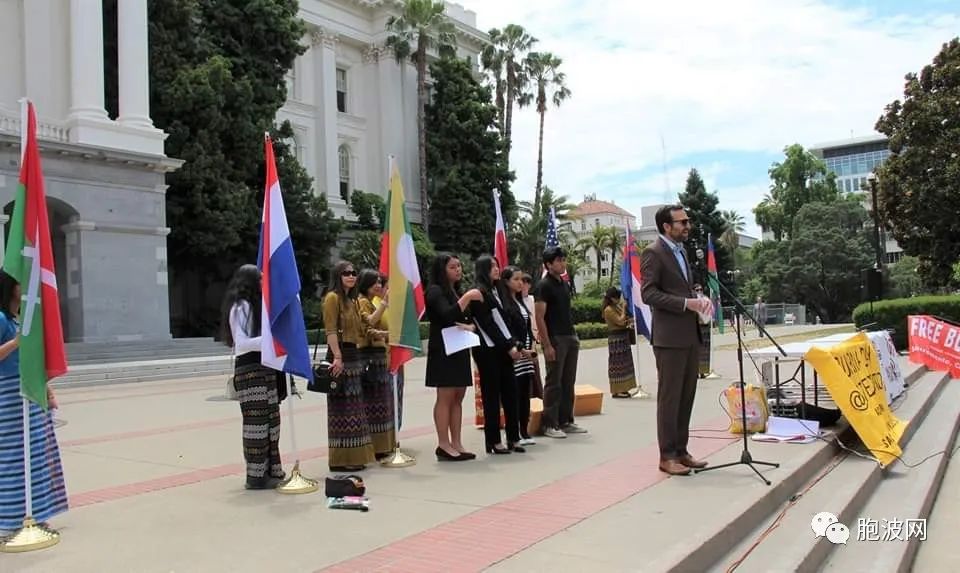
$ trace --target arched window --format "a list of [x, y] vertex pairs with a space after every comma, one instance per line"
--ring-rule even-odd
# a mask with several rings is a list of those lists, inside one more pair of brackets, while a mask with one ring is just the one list
[[339, 190], [341, 198], [346, 202], [349, 202], [350, 188], [350, 153], [349, 148], [345, 145], [341, 145], [338, 150], [339, 170]]

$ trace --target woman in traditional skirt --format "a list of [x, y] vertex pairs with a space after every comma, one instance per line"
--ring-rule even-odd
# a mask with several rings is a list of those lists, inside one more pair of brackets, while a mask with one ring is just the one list
[[[23, 431], [23, 402], [20, 391], [19, 360], [19, 313], [21, 294], [18, 283], [8, 274], [0, 272], [0, 359], [0, 436], [4, 436], [0, 443], [0, 536], [8, 535], [23, 525], [25, 514], [24, 450]], [[35, 521], [42, 523], [67, 510], [68, 504], [58, 446], [51, 413], [43, 411], [37, 404], [30, 402], [29, 407], [31, 450], [32, 516]], [[48, 406], [56, 409], [56, 400], [48, 386], [47, 392]]]
[[363, 389], [364, 364], [359, 350], [367, 345], [370, 328], [360, 315], [357, 300], [357, 273], [351, 262], [339, 261], [332, 271], [330, 288], [322, 303], [323, 316], [328, 348], [327, 358], [331, 363], [331, 374], [340, 380], [339, 388], [327, 394], [328, 420], [328, 461], [331, 472], [355, 472], [363, 470], [366, 464], [375, 462], [375, 452]]
[[[396, 374], [396, 378], [398, 402], [397, 414], [398, 418], [397, 423], [397, 428], [402, 430], [403, 414], [404, 376], [404, 368], [402, 364]], [[380, 272], [381, 287], [379, 295], [375, 295], [372, 301], [375, 307], [379, 307], [380, 304], [386, 303], [388, 287], [388, 276]], [[380, 321], [382, 330], [389, 331], [388, 315], [384, 313]], [[397, 447], [399, 447], [399, 441], [397, 435]]]
[[285, 381], [282, 373], [261, 364], [261, 272], [255, 265], [247, 264], [237, 269], [227, 289], [223, 302], [222, 341], [234, 349], [235, 359], [233, 380], [242, 415], [243, 452], [246, 464], [246, 489], [262, 490], [275, 488], [284, 477], [279, 448], [280, 420], [279, 404], [286, 391]]
[[388, 302], [384, 299], [376, 306], [372, 300], [382, 294], [382, 283], [378, 270], [366, 269], [360, 272], [358, 280], [358, 304], [360, 315], [369, 328], [367, 341], [368, 345], [360, 349], [361, 359], [365, 366], [365, 373], [362, 381], [364, 402], [376, 459], [383, 459], [394, 450], [395, 444], [393, 393], [391, 380], [388, 368], [387, 343], [387, 329], [384, 317]]
[[632, 352], [631, 337], [631, 330], [634, 324], [633, 319], [627, 315], [625, 305], [621, 300], [621, 291], [615, 287], [610, 287], [606, 292], [602, 305], [602, 314], [608, 328], [608, 374], [611, 393], [613, 398], [631, 398], [633, 389], [637, 388]]

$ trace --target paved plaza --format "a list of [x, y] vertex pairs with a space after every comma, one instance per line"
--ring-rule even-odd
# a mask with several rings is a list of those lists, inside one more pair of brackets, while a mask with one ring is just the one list
[[[636, 503], [659, 503], [636, 495], [667, 479], [656, 467], [655, 400], [614, 400], [608, 397], [605, 348], [582, 352], [578, 380], [605, 390], [603, 414], [578, 419], [591, 433], [562, 440], [541, 439], [525, 454], [486, 456], [481, 431], [474, 429], [472, 391], [465, 401], [465, 444], [480, 455], [476, 462], [439, 464], [432, 455], [436, 441], [432, 424], [433, 392], [423, 387], [424, 359], [417, 359], [408, 366], [402, 447], [419, 461], [405, 470], [372, 467], [363, 473], [372, 507], [368, 513], [327, 509], [322, 493], [286, 497], [271, 491], [245, 491], [238, 404], [222, 399], [223, 377], [58, 390], [63, 425], [58, 430], [72, 510], [52, 523], [62, 532], [62, 543], [53, 549], [29, 554], [0, 556], [0, 570], [32, 572], [355, 571], [638, 571], [656, 557], [635, 551], [631, 540], [656, 535], [657, 524], [635, 519]], [[724, 378], [701, 381], [694, 412], [692, 453], [718, 463], [737, 459], [739, 444], [725, 432], [727, 418], [718, 404], [718, 394], [736, 374], [736, 353], [727, 349], [716, 354], [716, 369]], [[323, 395], [309, 394], [294, 404], [303, 474], [320, 479], [327, 475], [325, 402]], [[674, 480], [680, 488], [706, 476], [726, 488], [755, 487], [750, 469], [742, 468]], [[651, 348], [643, 345], [639, 369], [644, 387], [654, 391], [655, 379]], [[289, 422], [285, 407], [281, 442], [286, 470], [296, 458], [289, 449]], [[670, 523], [694, 517], [671, 513], [664, 503], [661, 519]], [[748, 381], [757, 377], [748, 363]]]

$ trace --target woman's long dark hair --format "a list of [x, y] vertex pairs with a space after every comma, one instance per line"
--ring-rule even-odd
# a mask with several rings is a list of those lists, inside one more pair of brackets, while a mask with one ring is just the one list
[[513, 297], [519, 304], [524, 304], [522, 291], [520, 292], [513, 292], [509, 285], [509, 283], [515, 274], [519, 274], [523, 277], [523, 271], [517, 267], [510, 265], [501, 270], [501, 278], [499, 282], [499, 291], [502, 301]]
[[612, 306], [616, 307], [621, 297], [621, 291], [616, 287], [611, 286], [607, 290], [603, 299], [601, 307], [601, 313], [607, 306]]
[[0, 310], [8, 320], [13, 319], [14, 314], [13, 309], [14, 304], [19, 305], [20, 301], [13, 301], [15, 289], [19, 283], [11, 276], [5, 272], [0, 271]]
[[371, 269], [365, 269], [360, 272], [357, 284], [357, 289], [359, 292], [359, 296], [368, 297], [369, 290], [382, 278], [378, 271]]
[[475, 286], [485, 294], [492, 295], [496, 287], [490, 276], [493, 266], [498, 264], [496, 260], [490, 255], [482, 255], [475, 260]]
[[344, 286], [342, 278], [342, 273], [347, 269], [354, 266], [350, 261], [341, 260], [332, 268], [330, 280], [330, 284], [328, 292], [334, 292], [340, 297], [341, 302], [347, 299], [356, 299], [358, 294], [358, 290], [356, 286], [348, 291]]
[[259, 336], [261, 325], [261, 274], [256, 265], [246, 264], [236, 270], [228, 286], [223, 300], [221, 312], [221, 340], [228, 346], [234, 346], [234, 341], [230, 325], [230, 313], [235, 303], [244, 300], [248, 302], [251, 310], [248, 327], [250, 336]]
[[431, 270], [430, 276], [431, 284], [439, 286], [445, 291], [451, 290], [455, 293], [459, 293], [460, 286], [459, 282], [455, 283], [451, 283], [447, 278], [446, 268], [451, 259], [455, 259], [459, 260], [459, 257], [449, 252], [438, 252], [434, 260]]

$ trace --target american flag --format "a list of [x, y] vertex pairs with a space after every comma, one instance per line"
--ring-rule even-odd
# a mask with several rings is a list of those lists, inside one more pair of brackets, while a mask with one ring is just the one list
[[[561, 246], [558, 235], [555, 208], [551, 207], [550, 210], [547, 224], [546, 239], [546, 248]], [[564, 272], [562, 276], [563, 280], [569, 282], [570, 278], [568, 273]], [[547, 272], [544, 267], [541, 278], [541, 279], [546, 276]]]

